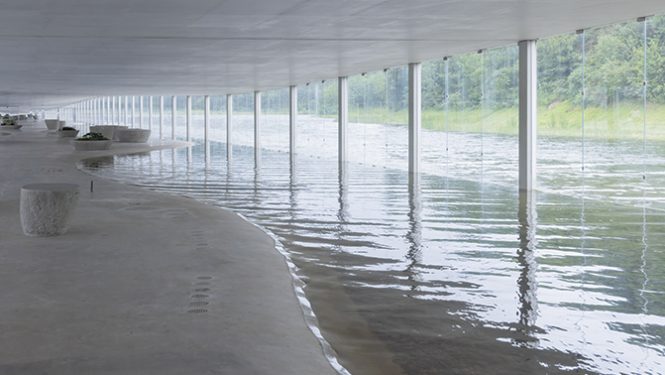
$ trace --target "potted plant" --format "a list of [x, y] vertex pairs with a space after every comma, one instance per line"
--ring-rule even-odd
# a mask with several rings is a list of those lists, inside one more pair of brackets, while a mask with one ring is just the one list
[[100, 133], [96, 133], [92, 132], [86, 134], [81, 137], [75, 139], [73, 142], [75, 150], [80, 151], [87, 151], [106, 150], [111, 147], [112, 141]]
[[62, 138], [71, 138], [76, 137], [79, 132], [80, 131], [72, 127], [65, 126], [58, 131], [58, 136]]
[[120, 129], [127, 129], [129, 126], [119, 125], [91, 125], [89, 131], [103, 134], [107, 138], [113, 140], [117, 140], [116, 135], [115, 137], [115, 132]]
[[2, 122], [0, 125], [1, 127], [2, 125], [2, 129], [14, 130], [19, 129], [23, 126], [18, 124], [16, 118], [7, 114], [2, 117]]
[[143, 143], [147, 142], [150, 136], [151, 132], [149, 129], [117, 129], [115, 132], [115, 138], [118, 142], [135, 143]]
[[57, 119], [44, 119], [45, 123], [48, 129], [49, 130], [53, 131], [54, 130], [58, 130], [60, 127], [60, 121]]

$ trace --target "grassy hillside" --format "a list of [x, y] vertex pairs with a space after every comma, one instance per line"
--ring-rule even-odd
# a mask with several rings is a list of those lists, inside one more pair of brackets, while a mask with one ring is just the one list
[[[518, 117], [517, 108], [484, 111], [478, 109], [461, 111], [449, 110], [447, 122], [443, 111], [433, 110], [424, 110], [422, 115], [423, 127], [430, 130], [498, 133], [499, 134], [518, 134]], [[644, 117], [640, 103], [628, 104], [629, 103], [607, 108], [587, 108], [585, 112], [585, 135], [590, 138], [615, 139], [642, 139]], [[539, 108], [539, 135], [547, 136], [580, 137], [582, 133], [582, 112], [580, 107], [564, 102]], [[408, 114], [405, 110], [396, 112], [381, 108], [373, 108], [360, 111], [350, 109], [348, 120], [352, 123], [379, 123], [393, 125], [405, 125], [408, 121]], [[665, 140], [665, 105], [652, 105], [647, 107], [647, 138], [653, 140]]]

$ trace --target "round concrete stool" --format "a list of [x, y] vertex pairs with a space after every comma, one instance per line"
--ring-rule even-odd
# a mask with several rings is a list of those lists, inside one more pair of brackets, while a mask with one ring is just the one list
[[78, 200], [79, 192], [79, 188], [77, 184], [54, 183], [27, 184], [21, 188], [20, 201], [20, 212], [21, 222], [24, 234], [28, 236], [40, 237], [60, 235], [66, 232], [69, 219], [75, 208]]

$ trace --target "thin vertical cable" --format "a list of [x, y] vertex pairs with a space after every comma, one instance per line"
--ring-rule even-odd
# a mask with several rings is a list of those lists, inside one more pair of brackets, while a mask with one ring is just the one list
[[586, 144], [585, 133], [585, 122], [586, 100], [586, 37], [585, 30], [581, 30], [577, 32], [580, 35], [581, 53], [582, 62], [581, 63], [582, 83], [581, 94], [582, 98], [581, 119], [581, 170], [584, 171], [585, 169], [585, 148]]
[[448, 160], [449, 140], [449, 117], [449, 101], [450, 97], [449, 92], [449, 60], [446, 56], [444, 59], [444, 122], [445, 144], [445, 150], [446, 160]]
[[480, 58], [481, 72], [480, 99], [481, 103], [480, 104], [481, 109], [480, 118], [480, 148], [481, 164], [483, 159], [484, 151], [484, 119], [486, 108], [486, 101], [485, 72], [485, 54], [483, 50], [479, 50]]
[[648, 26], [646, 18], [642, 18], [641, 21], [643, 25], [643, 94], [643, 156], [643, 180], [646, 180], [646, 147], [647, 125], [647, 95], [648, 85], [647, 62], [647, 57], [648, 51], [647, 40]]

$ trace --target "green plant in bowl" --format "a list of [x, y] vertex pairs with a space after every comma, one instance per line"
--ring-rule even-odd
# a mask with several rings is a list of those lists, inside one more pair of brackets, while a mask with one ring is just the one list
[[100, 133], [96, 133], [92, 132], [84, 135], [76, 139], [78, 141], [107, 141], [110, 140]]
[[13, 117], [9, 115], [6, 115], [2, 117], [2, 126], [15, 126], [16, 124], [16, 119]]

